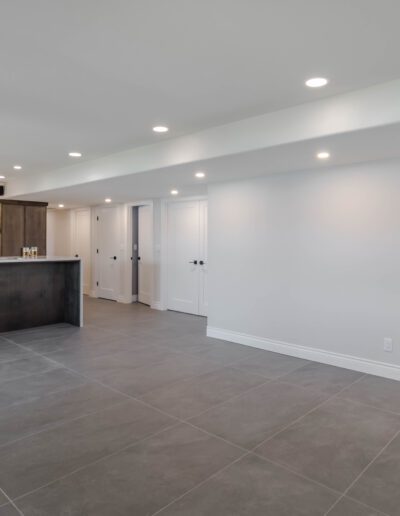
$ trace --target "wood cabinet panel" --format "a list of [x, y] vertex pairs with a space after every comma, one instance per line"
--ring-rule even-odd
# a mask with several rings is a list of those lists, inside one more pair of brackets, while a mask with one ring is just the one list
[[29, 247], [38, 246], [38, 255], [46, 255], [46, 207], [38, 206], [33, 206], [27, 205], [25, 208], [25, 245]]
[[0, 256], [21, 256], [21, 247], [28, 246], [37, 246], [39, 255], [46, 255], [46, 232], [47, 210], [47, 203], [12, 200], [0, 200]]
[[25, 232], [24, 228], [25, 210], [23, 205], [13, 204], [2, 204], [1, 209], [1, 256], [21, 256], [21, 249], [24, 245]]

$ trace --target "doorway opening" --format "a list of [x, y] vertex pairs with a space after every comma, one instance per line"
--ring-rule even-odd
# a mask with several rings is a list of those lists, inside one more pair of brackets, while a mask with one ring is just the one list
[[132, 207], [132, 299], [133, 302], [138, 302], [150, 306], [152, 303], [152, 282], [153, 268], [152, 245], [153, 232], [152, 227], [153, 222], [152, 205], [140, 205]]

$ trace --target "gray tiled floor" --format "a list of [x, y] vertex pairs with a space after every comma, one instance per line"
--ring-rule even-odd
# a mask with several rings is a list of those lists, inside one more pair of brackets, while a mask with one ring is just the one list
[[164, 516], [400, 516], [400, 383], [205, 337], [205, 319], [172, 312], [158, 312], [141, 305], [125, 305], [89, 299], [85, 302], [85, 328], [79, 329], [64, 324], [1, 335], [0, 341], [0, 489], [0, 516], [149, 516], [155, 514]]

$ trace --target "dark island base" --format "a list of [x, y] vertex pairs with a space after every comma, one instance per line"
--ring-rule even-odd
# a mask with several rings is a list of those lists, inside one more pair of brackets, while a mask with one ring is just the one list
[[69, 323], [80, 327], [81, 319], [80, 261], [54, 262], [46, 262], [0, 263], [0, 332], [10, 331], [63, 322]]

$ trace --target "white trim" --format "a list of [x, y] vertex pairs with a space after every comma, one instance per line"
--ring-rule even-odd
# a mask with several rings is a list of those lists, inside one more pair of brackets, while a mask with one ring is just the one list
[[160, 215], [161, 219], [160, 232], [161, 230], [160, 239], [160, 302], [159, 300], [160, 310], [168, 310], [168, 258], [167, 260], [168, 252], [167, 253], [168, 245], [168, 205], [174, 203], [200, 200], [204, 200], [208, 201], [208, 195], [200, 195], [198, 196], [191, 196], [175, 198], [167, 198], [161, 199]]
[[[132, 244], [132, 210], [134, 207], [147, 206], [151, 207], [151, 233], [149, 236], [150, 247], [154, 265], [155, 257], [154, 242], [154, 204], [153, 200], [146, 200], [142, 201], [138, 201], [125, 203], [125, 209], [127, 210], [126, 217], [127, 217], [126, 224], [126, 232], [125, 237], [126, 241], [125, 252], [125, 262], [127, 265], [123, 273], [124, 281], [124, 285], [132, 285], [132, 263], [131, 259], [133, 242]], [[151, 295], [150, 304], [154, 303], [154, 287], [155, 283], [154, 272], [154, 266], [153, 267], [153, 273], [151, 276], [151, 282], [150, 293]], [[135, 301], [139, 300], [137, 295]], [[131, 293], [132, 289], [130, 289]]]
[[94, 298], [98, 298], [97, 294], [96, 289], [92, 289], [89, 293], [89, 297]]
[[326, 350], [298, 345], [256, 336], [229, 330], [208, 326], [207, 329], [207, 336], [261, 349], [305, 359], [331, 365], [362, 372], [395, 380], [400, 380], [400, 366], [339, 353], [331, 352]]
[[166, 309], [162, 307], [162, 305], [160, 301], [159, 301], [152, 303], [150, 306], [151, 309], [163, 311], [166, 310]]

